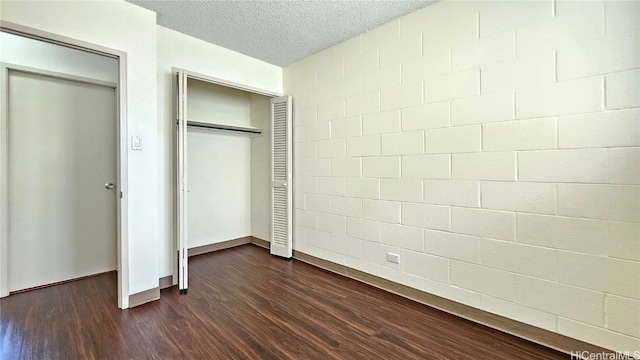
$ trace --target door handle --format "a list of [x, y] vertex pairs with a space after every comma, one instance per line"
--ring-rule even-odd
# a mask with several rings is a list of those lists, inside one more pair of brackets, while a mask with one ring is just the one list
[[109, 190], [114, 189], [114, 184], [112, 183], [106, 183], [105, 186], [105, 188]]

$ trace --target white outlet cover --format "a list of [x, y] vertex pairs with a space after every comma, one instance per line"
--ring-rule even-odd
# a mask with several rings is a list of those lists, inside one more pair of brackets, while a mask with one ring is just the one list
[[387, 253], [387, 261], [393, 263], [399, 264], [400, 262], [400, 258], [399, 254], [391, 253]]

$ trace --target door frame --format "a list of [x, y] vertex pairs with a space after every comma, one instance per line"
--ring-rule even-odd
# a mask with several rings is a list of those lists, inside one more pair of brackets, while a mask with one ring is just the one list
[[[113, 58], [118, 61], [118, 84], [109, 83], [109, 86], [115, 85], [116, 95], [116, 177], [117, 181], [116, 188], [120, 195], [116, 197], [116, 245], [117, 292], [118, 308], [125, 309], [129, 307], [129, 259], [128, 224], [128, 128], [126, 88], [127, 82], [127, 56], [126, 52], [51, 33], [5, 21], [0, 21], [0, 31], [38, 40], [53, 44]], [[7, 125], [8, 121], [7, 97], [8, 75], [9, 70], [25, 71], [25, 67], [3, 64], [0, 74], [0, 85], [5, 95], [0, 97], [0, 117], [0, 297], [8, 296], [8, 268], [8, 194], [7, 177], [8, 165], [7, 161], [8, 139]], [[31, 72], [47, 76], [55, 76], [77, 81], [82, 81], [105, 85], [104, 81], [95, 80], [35, 69], [27, 69]]]
[[[184, 153], [186, 159], [186, 122], [188, 121], [186, 92], [188, 79], [196, 80], [224, 87], [243, 91], [252, 94], [264, 96], [272, 99], [284, 95], [281, 93], [242, 84], [213, 76], [206, 75], [179, 67], [171, 67], [172, 95], [172, 116], [173, 142], [172, 171], [173, 175], [172, 200], [174, 247], [177, 253], [173, 260], [173, 267], [172, 282], [174, 286], [178, 285], [180, 290], [186, 290], [188, 283], [188, 266], [187, 219], [187, 197], [185, 192], [188, 179], [186, 169], [180, 171], [180, 152]], [[179, 141], [181, 121], [183, 126], [184, 137], [183, 141]], [[184, 274], [182, 274], [181, 269], [184, 263]], [[177, 120], [178, 126], [173, 122]], [[181, 80], [185, 83], [180, 85]]]

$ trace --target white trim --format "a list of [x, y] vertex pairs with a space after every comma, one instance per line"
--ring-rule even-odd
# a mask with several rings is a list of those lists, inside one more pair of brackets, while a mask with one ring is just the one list
[[181, 182], [180, 177], [180, 156], [179, 152], [180, 146], [179, 115], [179, 80], [175, 68], [172, 68], [171, 80], [172, 86], [172, 111], [171, 115], [172, 131], [172, 164], [171, 168], [172, 172], [171, 195], [171, 204], [173, 227], [171, 255], [172, 259], [172, 283], [174, 286], [179, 284], [180, 268], [179, 270], [180, 233], [181, 229], [180, 212], [179, 207], [181, 206], [180, 199], [181, 196], [180, 191]]
[[180, 70], [185, 74], [187, 78], [198, 80], [223, 86], [240, 90], [260, 95], [271, 97], [278, 97], [282, 96], [282, 93], [275, 92], [268, 90], [263, 89], [245, 85], [238, 83], [215, 77], [210, 76], [179, 68], [172, 67], [172, 76], [175, 76]]
[[0, 98], [0, 108], [2, 111], [0, 114], [0, 297], [8, 296], [9, 292], [8, 259], [8, 186], [6, 181], [8, 174], [8, 133], [7, 129], [8, 119], [8, 73], [9, 69], [5, 67], [0, 67], [0, 91], [3, 95]]
[[129, 306], [129, 278], [129, 240], [128, 231], [129, 227], [128, 182], [128, 124], [127, 101], [127, 53], [114, 50], [114, 54], [118, 54], [119, 63], [118, 96], [116, 101], [119, 115], [117, 125], [118, 141], [117, 145], [118, 149], [118, 159], [119, 163], [117, 169], [118, 186], [115, 189], [121, 193], [117, 204], [117, 216], [118, 240], [117, 259], [118, 307], [126, 310]]
[[0, 62], [0, 67], [6, 68], [10, 71], [14, 71], [19, 72], [49, 77], [57, 79], [66, 80], [87, 84], [117, 89], [117, 83], [75, 75], [58, 72], [9, 63]]
[[188, 286], [188, 269], [187, 218], [187, 191], [188, 187], [187, 168], [187, 112], [187, 77], [184, 70], [179, 70], [177, 74], [178, 90], [177, 98], [178, 124], [177, 128], [178, 140], [177, 163], [178, 187], [177, 191], [178, 197], [178, 206], [177, 210], [178, 220], [178, 236], [177, 240], [178, 246], [178, 290], [187, 290]]
[[[127, 81], [127, 60], [125, 52], [40, 30], [5, 21], [0, 21], [0, 31], [6, 32], [100, 55], [118, 59], [119, 78], [115, 88], [117, 92], [117, 115], [116, 130], [118, 135], [116, 147], [117, 151], [117, 174], [118, 180], [116, 190], [123, 195], [117, 198], [117, 245], [118, 307], [124, 309], [129, 308], [129, 257], [128, 234], [128, 152]], [[7, 241], [7, 214], [8, 209], [6, 204], [7, 192], [5, 181], [1, 181], [0, 187], [0, 297], [8, 295], [8, 273], [2, 266], [8, 266]], [[0, 115], [0, 139], [7, 140], [6, 125], [7, 117], [6, 96], [0, 96], [3, 110]], [[6, 149], [0, 149], [0, 179], [6, 178]], [[0, 75], [0, 80], [3, 80], [2, 85], [6, 86], [8, 69], [4, 69]], [[2, 92], [8, 94], [5, 87]], [[6, 146], [8, 140], [1, 143]]]
[[33, 39], [78, 50], [117, 59], [124, 53], [120, 51], [83, 41], [74, 39], [18, 24], [6, 21], [0, 20], [0, 31]]

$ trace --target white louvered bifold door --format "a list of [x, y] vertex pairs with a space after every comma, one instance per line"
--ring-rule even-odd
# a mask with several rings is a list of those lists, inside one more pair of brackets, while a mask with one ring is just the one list
[[177, 173], [177, 187], [176, 191], [177, 199], [177, 209], [176, 214], [178, 259], [177, 263], [178, 285], [179, 290], [186, 290], [188, 287], [188, 268], [187, 235], [187, 76], [184, 70], [177, 70], [177, 94], [176, 98], [177, 102]]
[[292, 107], [290, 95], [271, 99], [271, 201], [272, 205], [271, 218], [271, 244], [270, 248], [271, 254], [288, 258], [292, 257], [292, 139]]

